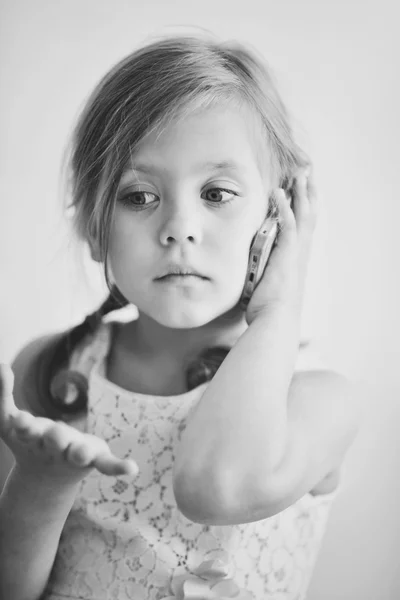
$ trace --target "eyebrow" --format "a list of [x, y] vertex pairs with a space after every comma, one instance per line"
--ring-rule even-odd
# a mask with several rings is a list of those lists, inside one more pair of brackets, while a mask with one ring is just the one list
[[[244, 170], [244, 166], [232, 160], [228, 160], [224, 161], [216, 161], [218, 162], [210, 161], [197, 165], [194, 172], [206, 171], [210, 173], [214, 173], [231, 170], [229, 171], [239, 172]], [[147, 165], [142, 163], [133, 163], [131, 167], [133, 170], [148, 174], [152, 174], [157, 172], [157, 168], [151, 165]], [[129, 166], [124, 172], [125, 175], [130, 169]]]

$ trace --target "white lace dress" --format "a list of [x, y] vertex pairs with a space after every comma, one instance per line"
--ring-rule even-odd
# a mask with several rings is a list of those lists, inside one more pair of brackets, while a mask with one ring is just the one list
[[172, 491], [172, 469], [175, 450], [187, 417], [204, 392], [206, 383], [186, 393], [174, 396], [154, 396], [126, 391], [105, 378], [105, 358], [109, 351], [112, 323], [103, 321], [95, 334], [72, 356], [71, 365], [89, 375], [89, 402], [86, 430], [106, 440], [114, 453], [120, 457], [132, 457], [137, 461], [140, 471], [136, 479], [103, 476], [94, 470], [82, 483], [63, 530], [56, 559], [44, 600], [86, 599], [95, 600], [141, 600], [231, 598], [238, 600], [303, 600], [311, 577], [331, 505], [338, 491], [323, 495], [306, 494], [289, 508], [270, 518], [247, 524], [228, 526], [208, 526], [194, 523], [184, 517], [177, 508]]

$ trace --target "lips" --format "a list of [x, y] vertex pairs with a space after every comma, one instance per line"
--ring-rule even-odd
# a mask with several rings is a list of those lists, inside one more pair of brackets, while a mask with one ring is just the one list
[[174, 279], [187, 279], [191, 278], [204, 279], [209, 279], [207, 278], [202, 276], [194, 273], [188, 273], [184, 274], [176, 273], [169, 273], [165, 275], [156, 279], [160, 280], [169, 279], [169, 278]]
[[155, 279], [161, 279], [172, 276], [176, 276], [184, 278], [185, 277], [195, 276], [201, 279], [210, 279], [201, 274], [196, 270], [190, 267], [177, 264], [171, 264], [166, 267], [163, 274]]

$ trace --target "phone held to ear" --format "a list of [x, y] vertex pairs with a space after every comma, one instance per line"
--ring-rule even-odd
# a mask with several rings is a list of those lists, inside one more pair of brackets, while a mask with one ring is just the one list
[[[252, 295], [265, 270], [269, 257], [274, 245], [278, 231], [278, 215], [275, 209], [272, 215], [269, 215], [264, 221], [255, 236], [250, 247], [249, 259], [243, 292], [239, 302], [240, 308], [245, 311]], [[291, 194], [286, 191], [287, 198], [291, 204]]]

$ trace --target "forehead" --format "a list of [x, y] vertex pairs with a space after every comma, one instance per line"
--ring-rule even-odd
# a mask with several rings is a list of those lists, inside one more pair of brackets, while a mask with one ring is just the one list
[[135, 148], [131, 155], [131, 159], [125, 170], [127, 174], [133, 169], [139, 172], [148, 173], [163, 171], [165, 175], [172, 171], [176, 174], [189, 172], [195, 175], [206, 172], [228, 170], [240, 174], [254, 175], [256, 171], [260, 171], [259, 157], [266, 154], [266, 140], [261, 131], [261, 120], [246, 106], [236, 106], [227, 104], [194, 110], [183, 115], [176, 115], [164, 128], [150, 132]]

